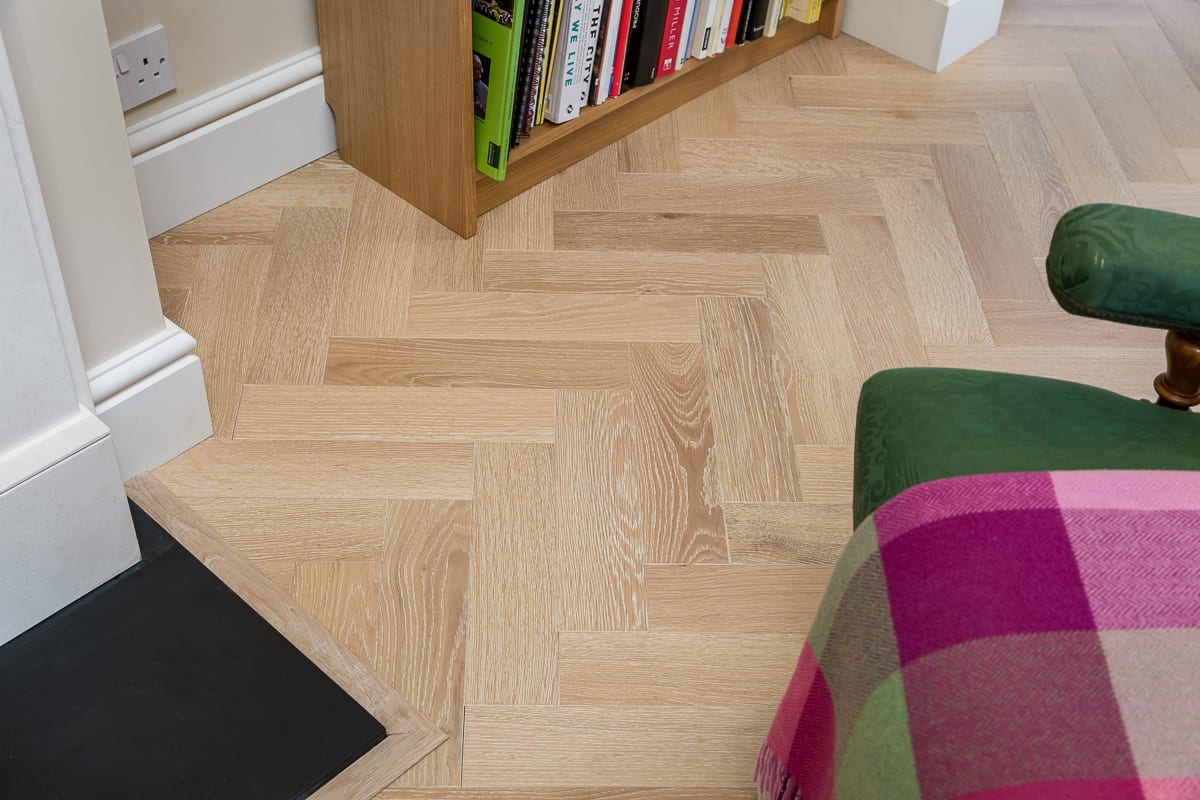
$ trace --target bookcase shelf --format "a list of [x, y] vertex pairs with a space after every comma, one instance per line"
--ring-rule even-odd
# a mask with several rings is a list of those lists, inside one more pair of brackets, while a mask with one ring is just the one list
[[758, 39], [709, 59], [689, 59], [678, 72], [584, 110], [576, 121], [538, 126], [510, 154], [505, 181], [497, 182], [475, 171], [471, 60], [471, 12], [468, 0], [317, 0], [327, 102], [334, 112], [341, 158], [465, 238], [474, 235], [478, 216], [613, 142], [721, 84], [815, 36], [837, 36], [845, 0], [824, 0], [818, 23], [805, 24], [786, 17], [774, 37]]

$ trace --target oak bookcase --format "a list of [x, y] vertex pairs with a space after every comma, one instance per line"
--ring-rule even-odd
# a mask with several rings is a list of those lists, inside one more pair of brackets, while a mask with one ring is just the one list
[[824, 0], [819, 21], [809, 25], [785, 17], [775, 37], [758, 39], [709, 59], [689, 59], [678, 72], [593, 107], [583, 108], [578, 119], [561, 125], [539, 125], [511, 151], [505, 181], [494, 181], [475, 170], [471, 64], [472, 34], [470, 0], [317, 0], [326, 99], [335, 116], [340, 158], [464, 237], [474, 236], [478, 216], [688, 101], [816, 35], [837, 37], [846, 0]]

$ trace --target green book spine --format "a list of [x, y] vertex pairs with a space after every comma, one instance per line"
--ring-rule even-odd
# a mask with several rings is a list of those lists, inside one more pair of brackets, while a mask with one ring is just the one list
[[473, 64], [476, 168], [497, 181], [504, 180], [509, 151], [514, 100], [519, 63], [525, 0], [472, 0]]

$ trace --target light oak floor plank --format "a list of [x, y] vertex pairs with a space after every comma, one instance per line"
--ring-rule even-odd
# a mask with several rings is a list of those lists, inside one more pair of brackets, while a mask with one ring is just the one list
[[508, 201], [479, 218], [479, 230], [475, 240], [486, 250], [549, 250], [554, 246], [555, 180], [546, 180]]
[[974, 282], [949, 208], [941, 186], [937, 181], [890, 178], [878, 182], [887, 222], [906, 293], [914, 315], [921, 343], [987, 343], [991, 341]]
[[295, 565], [290, 592], [291, 596], [363, 661], [369, 663], [373, 660], [376, 642], [379, 601], [379, 561], [338, 560], [334, 561], [304, 561]]
[[851, 507], [848, 501], [839, 503], [806, 502], [802, 503], [755, 504], [725, 503], [731, 564], [779, 564], [834, 565], [853, 531]]
[[230, 441], [209, 439], [156, 470], [155, 475], [174, 492], [188, 497], [233, 497], [369, 499], [381, 497], [466, 499], [472, 495], [472, 445], [456, 443], [397, 443], [294, 441]]
[[797, 654], [803, 646], [802, 634], [732, 634], [635, 632], [627, 633], [588, 633], [563, 633], [559, 641], [560, 703], [565, 706], [597, 704], [740, 707], [756, 705], [774, 709], [796, 666]]
[[557, 251], [550, 252], [514, 251], [489, 251], [484, 253], [483, 286], [486, 291], [530, 292], [726, 295], [762, 295], [764, 291], [761, 258], [748, 254], [714, 254], [699, 259], [692, 253], [664, 252], [616, 253], [601, 251]]
[[340, 209], [312, 208], [289, 208], [284, 210], [280, 223], [281, 240], [275, 247], [260, 298], [254, 335], [247, 361], [245, 383], [315, 384], [322, 381], [327, 342], [333, 328], [335, 295], [340, 274], [346, 232], [347, 212]]
[[620, 144], [613, 144], [570, 166], [554, 178], [554, 208], [561, 210], [603, 210], [614, 211], [619, 209], [618, 180], [620, 153]]
[[1129, 26], [1153, 26], [1155, 23], [1145, 4], [1139, 1], [1131, 2], [1127, 0], [1012, 0], [1006, 5], [1004, 17], [1005, 21], [1015, 25], [1038, 26], [1076, 26], [1080, 25]]
[[199, 259], [203, 251], [202, 247], [194, 245], [169, 245], [156, 242], [150, 242], [150, 252], [157, 286], [161, 289], [190, 289]]
[[558, 531], [558, 564], [563, 630], [637, 630], [645, 628], [645, 593], [642, 571], [647, 549], [642, 509], [642, 488], [636, 480], [638, 458], [636, 424], [630, 392], [563, 390], [559, 391], [556, 442], [557, 478], [555, 484]]
[[1195, 3], [1188, 0], [1146, 0], [1146, 4], [1163, 32], [1171, 42], [1176, 54], [1187, 70], [1195, 84], [1200, 88], [1200, 12]]
[[1018, 219], [1032, 248], [1032, 254], [1041, 257], [1047, 254], [1054, 229], [1060, 217], [1075, 205], [1065, 178], [1046, 140], [1035, 113], [985, 113], [982, 118], [990, 149]]
[[621, 140], [618, 144], [618, 170], [624, 173], [669, 173], [678, 171], [677, 142], [679, 138], [675, 125], [675, 115], [668, 114], [638, 129]]
[[159, 297], [164, 317], [176, 324], [182, 326], [190, 293], [188, 289], [170, 288], [159, 288]]
[[459, 785], [461, 777], [462, 714], [468, 623], [469, 544], [471, 529], [472, 504], [465, 501], [416, 501], [393, 501], [388, 510], [386, 547], [378, 570], [379, 605], [373, 663], [379, 674], [449, 735], [449, 739], [402, 777], [399, 785]]
[[768, 307], [762, 301], [746, 298], [701, 298], [700, 305], [715, 431], [716, 457], [721, 484], [721, 495], [724, 500], [785, 501], [799, 499], [799, 488], [792, 453], [793, 435], [787, 407], [779, 395], [773, 358], [774, 340]]
[[632, 391], [637, 430], [640, 517], [646, 548], [645, 559], [665, 563], [724, 562], [728, 560], [715, 455], [711, 414], [701, 348], [696, 345], [658, 344], [635, 344], [631, 346]]
[[1200, 148], [1192, 148], [1190, 149], [1177, 149], [1176, 153], [1189, 177], [1192, 183], [1200, 183]]
[[332, 499], [248, 497], [201, 497], [185, 496], [183, 500], [240, 553], [250, 560], [276, 559], [328, 561], [342, 559], [363, 560], [379, 558], [383, 551], [387, 501], [383, 499]]
[[[638, 786], [659, 782], [675, 786], [748, 786], [758, 751], [773, 712], [757, 708], [713, 708], [654, 706], [577, 706], [543, 707], [467, 706], [463, 764], [463, 785], [574, 786], [584, 781], [599, 785]], [[705, 754], [702, 760], [689, 756], [700, 750]]]
[[1029, 90], [1039, 122], [1050, 146], [1065, 176], [1073, 197], [1077, 203], [1107, 202], [1133, 204], [1134, 199], [1117, 158], [1081, 87], [1074, 81], [1050, 81], [1031, 84]]
[[1200, 148], [1200, 91], [1189, 75], [1162, 29], [1155, 27], [1119, 27], [1111, 29], [1111, 33], [1141, 92], [1152, 109], [1156, 120], [1167, 140], [1176, 148]]
[[928, 146], [922, 145], [861, 144], [842, 144], [837, 142], [805, 143], [769, 140], [749, 141], [738, 139], [696, 139], [681, 141], [680, 146], [681, 167], [684, 172], [714, 175], [744, 176], [749, 175], [779, 176], [786, 175], [839, 178], [902, 177], [917, 178], [937, 178]]
[[330, 340], [324, 383], [351, 386], [448, 386], [514, 388], [627, 388], [629, 379], [628, 346], [623, 342], [576, 342], [515, 340], [420, 339], [361, 339], [336, 337]]
[[477, 451], [476, 494], [471, 551], [470, 614], [465, 697], [468, 703], [513, 704], [551, 704], [556, 702], [556, 638], [562, 622], [555, 494], [556, 468], [554, 447], [535, 444], [480, 444]]
[[197, 340], [196, 355], [200, 357], [215, 437], [228, 438], [233, 433], [241, 387], [252, 341], [255, 317], [271, 257], [271, 249], [259, 247], [206, 248], [199, 260], [181, 326]]
[[695, 299], [688, 297], [542, 293], [488, 293], [435, 293], [414, 295], [410, 301], [407, 336], [417, 338], [484, 339], [541, 339], [563, 341], [699, 341], [699, 331]]
[[1158, 330], [1075, 316], [1069, 316], [1056, 304], [1049, 300], [1038, 302], [1002, 300], [983, 300], [982, 304], [995, 345], [1043, 345], [1088, 347], [1095, 346], [1140, 347], [1153, 348], [1162, 343], [1164, 333]]
[[155, 237], [151, 242], [168, 245], [239, 245], [246, 246], [261, 245], [268, 246], [274, 243], [282, 209], [277, 206], [247, 206], [235, 202], [218, 207]]
[[1015, 81], [965, 81], [946, 78], [936, 81], [917, 79], [882, 77], [859, 78], [847, 77], [798, 76], [792, 78], [789, 85], [793, 104], [802, 107], [884, 109], [910, 109], [1020, 111], [1029, 110], [1030, 102], [1022, 83]]
[[1116, 55], [1070, 54], [1070, 59], [1074, 70], [1128, 179], [1133, 182], [1186, 182], [1186, 178], [1162, 129], [1155, 119], [1155, 115], [1121, 56]]
[[1200, 216], [1200, 186], [1193, 184], [1133, 184], [1132, 188], [1140, 206], [1192, 216]]
[[795, 450], [797, 466], [805, 501], [811, 503], [848, 503], [852, 500], [853, 448], [848, 446], [798, 445]]
[[554, 433], [555, 399], [553, 389], [498, 389], [443, 387], [273, 386], [245, 385], [235, 435], [239, 439], [303, 439], [398, 441], [552, 441]]
[[690, 631], [760, 633], [807, 632], [820, 604], [831, 570], [823, 566], [679, 566], [649, 565], [645, 568], [650, 631]]
[[816, 217], [800, 215], [696, 214], [623, 212], [560, 212], [555, 216], [556, 250], [671, 251], [699, 253], [758, 252], [824, 252], [824, 243]]
[[881, 207], [873, 180], [859, 178], [806, 176], [783, 177], [683, 174], [672, 176], [635, 174], [620, 176], [620, 204], [623, 211], [650, 211], [686, 214], [716, 214], [727, 213], [759, 215], [764, 211], [763, 198], [772, 198], [771, 211], [793, 214], [833, 213], [856, 214], [881, 214]]
[[935, 143], [982, 144], [986, 142], [976, 111], [898, 109], [894, 110], [752, 107], [739, 108], [739, 124], [742, 137], [754, 139], [774, 139], [804, 142], [825, 141], [863, 143], [917, 144], [924, 145]]

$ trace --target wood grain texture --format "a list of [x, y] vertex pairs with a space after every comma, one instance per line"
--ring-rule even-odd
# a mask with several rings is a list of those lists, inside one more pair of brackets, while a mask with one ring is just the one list
[[947, 78], [937, 81], [874, 77], [869, 78], [808, 76], [792, 77], [789, 87], [794, 105], [829, 108], [893, 109], [906, 110], [910, 109], [1024, 111], [1031, 107], [1024, 85], [1015, 81], [964, 81]]
[[976, 287], [942, 188], [937, 181], [894, 178], [877, 181], [898, 265], [922, 343], [989, 343], [990, 339], [986, 321], [981, 310]]
[[680, 139], [711, 138], [737, 135], [737, 106], [732, 86], [728, 83], [718, 86], [676, 109], [672, 114], [675, 119], [676, 129]]
[[184, 501], [242, 555], [251, 560], [280, 559], [325, 561], [340, 559], [378, 559], [383, 551], [387, 501], [380, 499], [330, 499], [249, 497], [231, 496], [193, 497], [185, 495]]
[[558, 530], [557, 554], [563, 630], [636, 630], [645, 628], [645, 594], [642, 573], [647, 547], [642, 513], [644, 488], [638, 484], [638, 444], [633, 403], [629, 392], [608, 391], [560, 390], [558, 400], [555, 455], [557, 471], [555, 487]]
[[241, 245], [246, 246], [261, 245], [268, 246], [274, 243], [281, 213], [281, 207], [261, 206], [250, 208], [234, 203], [228, 203], [203, 214], [153, 238], [152, 243], [168, 245]]
[[1075, 26], [1083, 24], [1111, 26], [1154, 25], [1154, 20], [1142, 2], [1128, 2], [1124, 0], [1012, 0], [1006, 7], [1006, 21], [1011, 24], [1026, 26]]
[[556, 195], [554, 180], [538, 184], [485, 214], [479, 221], [479, 242], [485, 249], [498, 250], [547, 250], [553, 248], [554, 234], [554, 219]]
[[1044, 256], [1049, 250], [1049, 245], [1057, 220], [1075, 205], [1066, 181], [1033, 113], [988, 113], [982, 117], [990, 148], [1017, 217], [1036, 256]]
[[563, 633], [559, 645], [560, 702], [563, 706], [592, 704], [737, 707], [764, 706], [774, 709], [796, 666], [796, 658], [803, 646], [802, 634], [728, 634], [633, 632], [629, 633]]
[[619, 210], [619, 200], [617, 179], [620, 159], [620, 144], [614, 144], [600, 150], [566, 169], [554, 178], [554, 208], [565, 210]]
[[326, 364], [325, 383], [338, 385], [508, 387], [541, 387], [626, 388], [628, 384], [628, 347], [624, 342], [579, 343], [552, 341], [429, 339], [354, 339], [332, 338]]
[[1121, 56], [1117, 55], [1071, 54], [1069, 58], [1080, 83], [1086, 93], [1128, 180], [1136, 182], [1185, 182], [1186, 178], [1168, 140], [1157, 123], [1153, 112]]
[[291, 560], [272, 560], [260, 561], [248, 559], [255, 569], [274, 584], [286, 592], [290, 592], [295, 568], [295, 562]]
[[1108, 321], [1075, 316], [1066, 316], [1064, 311], [1051, 300], [1037, 302], [1000, 300], [986, 300], [982, 303], [994, 343], [998, 345], [1109, 346], [1154, 348], [1162, 343], [1163, 331], [1142, 327], [1116, 324]]
[[917, 323], [910, 304], [902, 300], [905, 294], [904, 278], [899, 266], [886, 222], [876, 217], [825, 216], [822, 220], [830, 246], [834, 275], [845, 316], [855, 360], [861, 374], [866, 375], [888, 368], [924, 365]]
[[1176, 148], [1200, 148], [1200, 91], [1189, 75], [1162, 29], [1155, 27], [1118, 27], [1109, 30], [1119, 49], [1121, 56], [1128, 67], [1165, 137]]
[[681, 141], [679, 145], [681, 168], [684, 172], [712, 175], [811, 176], [833, 178], [907, 177], [935, 179], [936, 173], [928, 147], [924, 145], [846, 144], [835, 142], [806, 143], [769, 140], [746, 142], [736, 139], [696, 139]]
[[498, 389], [442, 387], [314, 386], [248, 386], [244, 387], [235, 437], [242, 439], [303, 439], [398, 441], [552, 441], [554, 433], [555, 397], [551, 389]]
[[[470, 15], [449, 6], [427, 7], [413, 2], [381, 4], [365, 0], [320, 0], [317, 5], [327, 101], [334, 112], [341, 158], [463, 235], [474, 233], [475, 215], [474, 127], [469, 96], [471, 36]], [[437, 40], [418, 41], [398, 55], [395, 47], [412, 25], [440, 32]]]
[[161, 289], [190, 289], [197, 264], [203, 251], [203, 247], [192, 245], [169, 245], [156, 242], [150, 242], [150, 252], [157, 286]]
[[800, 476], [804, 500], [809, 503], [849, 503], [852, 499], [853, 467], [853, 448], [849, 446], [799, 445], [795, 448], [797, 468]]
[[761, 633], [807, 632], [818, 608], [831, 572], [828, 567], [806, 566], [674, 566], [646, 565], [646, 582], [650, 631], [691, 631]]
[[376, 800], [755, 800], [756, 794], [753, 788], [707, 787], [693, 788], [679, 787], [578, 787], [556, 788], [523, 787], [519, 788], [491, 788], [476, 787], [456, 789], [425, 789], [387, 788], [376, 796]]
[[726, 513], [730, 560], [733, 564], [779, 564], [834, 565], [841, 554], [853, 530], [851, 507], [848, 501], [837, 503], [808, 502], [802, 503], [760, 504], [726, 503], [724, 507]]
[[451, 499], [470, 498], [472, 490], [472, 448], [470, 444], [291, 441], [230, 441], [209, 439], [156, 470], [156, 475], [172, 490], [189, 497], [233, 497], [370, 499], [379, 497], [440, 498]]
[[893, 110], [798, 108], [791, 109], [750, 107], [739, 110], [740, 129], [743, 137], [758, 139], [777, 139], [802, 142], [825, 141], [865, 143], [919, 144], [941, 143], [983, 144], [984, 137], [978, 114], [973, 111], [897, 109]]
[[1139, 205], [1146, 207], [1193, 216], [1200, 216], [1200, 188], [1192, 184], [1133, 184], [1132, 189]]
[[345, 645], [335, 638], [310, 615], [295, 604], [284, 591], [267, 580], [228, 546], [220, 536], [154, 476], [146, 473], [125, 483], [128, 495], [207, 568], [376, 718], [390, 734], [404, 734], [417, 737], [411, 744], [426, 747], [415, 760], [443, 740], [444, 736], [405, 699], [391, 688]]
[[824, 252], [824, 243], [816, 217], [799, 215], [698, 214], [635, 212], [560, 212], [555, 215], [555, 248], [568, 250], [671, 251], [699, 253], [760, 252]]
[[695, 299], [687, 297], [540, 293], [489, 293], [434, 293], [413, 295], [409, 307], [407, 336], [417, 338], [484, 339], [542, 339], [564, 341], [699, 341]]
[[1038, 248], [1031, 244], [1015, 215], [1012, 201], [988, 147], [940, 146], [934, 147], [934, 154], [948, 202], [979, 297], [990, 299], [1030, 299], [1043, 296], [1045, 290], [1040, 275], [1030, 268], [1030, 257], [1038, 255]]
[[402, 334], [412, 278], [408, 263], [397, 261], [397, 251], [401, 248], [406, 228], [414, 224], [419, 212], [367, 177], [358, 175], [348, 225], [347, 240], [336, 306], [333, 334], [340, 336], [380, 337]]
[[379, 569], [379, 604], [375, 650], [372, 663], [381, 676], [449, 736], [448, 740], [401, 778], [402, 785], [458, 785], [461, 772], [462, 712], [468, 616], [469, 547], [472, 505], [464, 501], [406, 501], [392, 501], [388, 510], [386, 546]]
[[[807, 443], [842, 443], [852, 441], [857, 393], [862, 379], [853, 357], [848, 356], [849, 331], [837, 287], [832, 259], [827, 256], [776, 257], [764, 260], [768, 289], [768, 300], [776, 359], [773, 365], [778, 391], [787, 409], [793, 440]], [[745, 468], [731, 463], [726, 468]], [[727, 494], [725, 500], [737, 499]]]
[[335, 561], [302, 561], [295, 565], [290, 592], [291, 596], [340, 641], [364, 662], [370, 664], [375, 655], [379, 601], [379, 561], [357, 561], [344, 559]]
[[476, 494], [471, 551], [470, 605], [471, 609], [466, 674], [465, 702], [499, 704], [551, 704], [556, 702], [556, 642], [562, 619], [558, 539], [555, 502], [556, 461], [554, 447], [532, 444], [480, 444], [476, 456]]
[[[545, 707], [467, 706], [463, 764], [463, 784], [553, 787], [589, 784], [641, 786], [655, 782], [678, 786], [748, 786], [753, 765], [773, 711], [755, 708], [705, 708], [637, 706], [575, 706]], [[688, 757], [699, 751], [706, 753], [702, 760]]]
[[163, 316], [177, 325], [182, 325], [185, 317], [189, 293], [188, 289], [168, 288], [160, 288], [159, 295]]
[[1103, 388], [1138, 399], [1152, 398], [1154, 394], [1152, 385], [1153, 379], [1164, 368], [1161, 345], [1150, 348], [1104, 347], [1076, 347], [1040, 345], [985, 348], [969, 347], [927, 347], [930, 366], [988, 370], [1003, 372], [1019, 372], [1081, 383]]
[[1117, 158], [1083, 91], [1075, 81], [1031, 83], [1029, 91], [1042, 130], [1065, 176], [1073, 197], [1077, 203], [1109, 202], [1131, 204], [1134, 200]]
[[550, 252], [510, 251], [484, 252], [483, 287], [487, 291], [585, 293], [762, 295], [764, 291], [761, 258], [748, 254], [717, 254], [701, 259], [690, 253], [666, 252], [616, 253], [601, 251], [556, 251]]
[[1147, 0], [1146, 4], [1163, 32], [1169, 40], [1176, 55], [1180, 60], [1196, 85], [1200, 88], [1200, 11], [1193, 2], [1186, 0]]
[[313, 208], [287, 208], [281, 217], [280, 230], [285, 238], [275, 246], [260, 299], [253, 339], [247, 361], [245, 383], [316, 384], [323, 379], [326, 345], [334, 323], [334, 305], [346, 233], [347, 212], [339, 209]]
[[714, 437], [701, 347], [694, 345], [656, 344], [635, 344], [631, 346], [632, 390], [637, 431], [640, 519], [646, 546], [645, 559], [655, 562], [672, 563], [727, 562], [727, 554], [714, 449]]
[[779, 396], [773, 356], [774, 343], [769, 310], [763, 301], [746, 298], [701, 298], [700, 309], [714, 423], [717, 465], [723, 500], [764, 501], [786, 501], [799, 499], [799, 487], [792, 454], [793, 436], [787, 408]]
[[678, 161], [676, 143], [679, 137], [674, 115], [666, 115], [630, 133], [618, 142], [618, 170], [622, 173], [669, 173], [678, 171]]
[[255, 313], [266, 277], [271, 255], [270, 248], [248, 247], [207, 248], [199, 260], [182, 325], [197, 341], [195, 352], [201, 361], [214, 433], [219, 439], [232, 436], [243, 378], [250, 351]]
[[355, 169], [341, 160], [336, 154], [330, 154], [280, 177], [254, 192], [253, 196], [244, 195], [232, 201], [232, 205], [248, 208], [267, 206], [290, 207], [316, 207], [349, 208], [352, 203], [357, 174]]
[[399, 776], [428, 752], [431, 745], [436, 746], [436, 740], [427, 736], [412, 734], [394, 734], [388, 736], [379, 744], [314, 792], [311, 796], [312, 800], [366, 800], [378, 796], [379, 791], [393, 782]]
[[1189, 177], [1193, 183], [1200, 183], [1200, 148], [1192, 148], [1190, 149], [1177, 149], [1176, 154]]
[[683, 174], [671, 176], [624, 174], [620, 176], [621, 208], [625, 211], [651, 211], [685, 214], [763, 214], [763, 197], [771, 197], [774, 211], [784, 210], [790, 214], [836, 213], [855, 214], [879, 214], [882, 208], [872, 180], [859, 178], [807, 176], [784, 177]]

